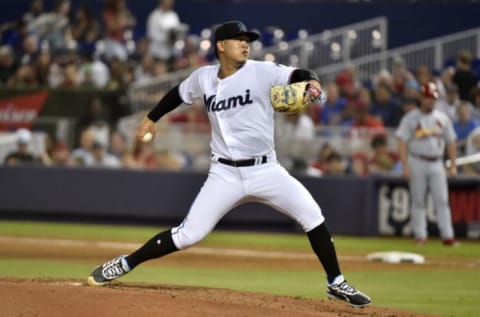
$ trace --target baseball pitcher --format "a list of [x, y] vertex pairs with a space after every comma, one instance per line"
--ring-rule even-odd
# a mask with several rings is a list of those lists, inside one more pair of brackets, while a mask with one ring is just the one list
[[239, 21], [224, 22], [216, 30], [214, 36], [215, 52], [220, 64], [201, 67], [167, 93], [142, 121], [137, 131], [137, 138], [141, 141], [146, 134], [155, 135], [157, 121], [165, 114], [183, 103], [191, 104], [198, 98], [203, 100], [211, 125], [211, 165], [207, 179], [200, 190], [183, 222], [178, 226], [158, 234], [133, 253], [117, 257], [95, 268], [87, 280], [90, 285], [103, 285], [127, 273], [144, 261], [163, 256], [178, 250], [183, 250], [197, 243], [213, 230], [218, 221], [235, 206], [250, 201], [264, 203], [289, 216], [299, 223], [305, 232], [327, 275], [327, 294], [330, 298], [343, 300], [354, 306], [362, 307], [370, 304], [370, 298], [347, 283], [340, 270], [334, 245], [320, 208], [306, 188], [286, 171], [277, 161], [274, 145], [274, 111], [298, 112], [307, 105], [318, 101], [322, 94], [318, 77], [313, 72], [272, 63], [249, 60], [250, 47], [249, 43], [258, 39], [259, 34], [247, 30], [244, 24]]

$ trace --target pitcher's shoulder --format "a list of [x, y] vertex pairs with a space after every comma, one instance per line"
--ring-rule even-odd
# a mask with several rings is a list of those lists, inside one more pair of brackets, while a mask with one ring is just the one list
[[219, 69], [219, 64], [214, 64], [210, 65], [205, 65], [198, 68], [193, 71], [192, 74], [194, 74], [199, 75], [199, 74], [203, 75], [212, 74], [212, 73], [217, 74]]

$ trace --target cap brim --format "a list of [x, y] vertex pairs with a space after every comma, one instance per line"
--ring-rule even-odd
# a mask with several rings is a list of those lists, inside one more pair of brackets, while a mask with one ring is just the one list
[[232, 38], [234, 38], [238, 36], [244, 35], [248, 37], [249, 38], [249, 42], [252, 42], [258, 40], [260, 36], [258, 33], [249, 31], [247, 32], [240, 32], [231, 37]]

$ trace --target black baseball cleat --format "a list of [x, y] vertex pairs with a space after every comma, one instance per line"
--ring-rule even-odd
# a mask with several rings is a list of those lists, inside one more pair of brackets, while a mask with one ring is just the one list
[[106, 284], [128, 273], [131, 270], [125, 260], [126, 255], [122, 255], [115, 258], [101, 265], [96, 267], [91, 273], [87, 280], [87, 283], [92, 286], [101, 286]]
[[349, 285], [345, 279], [344, 281], [338, 284], [329, 285], [327, 288], [327, 296], [331, 299], [342, 300], [347, 302], [355, 307], [364, 307], [370, 305], [371, 301], [370, 297], [363, 293], [357, 290], [353, 286]]

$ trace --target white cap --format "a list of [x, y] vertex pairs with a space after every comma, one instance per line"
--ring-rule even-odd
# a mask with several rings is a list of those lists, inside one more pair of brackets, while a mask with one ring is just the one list
[[32, 140], [32, 135], [30, 131], [26, 129], [22, 128], [20, 129], [18, 129], [16, 133], [17, 135], [17, 141], [18, 143], [27, 144]]

